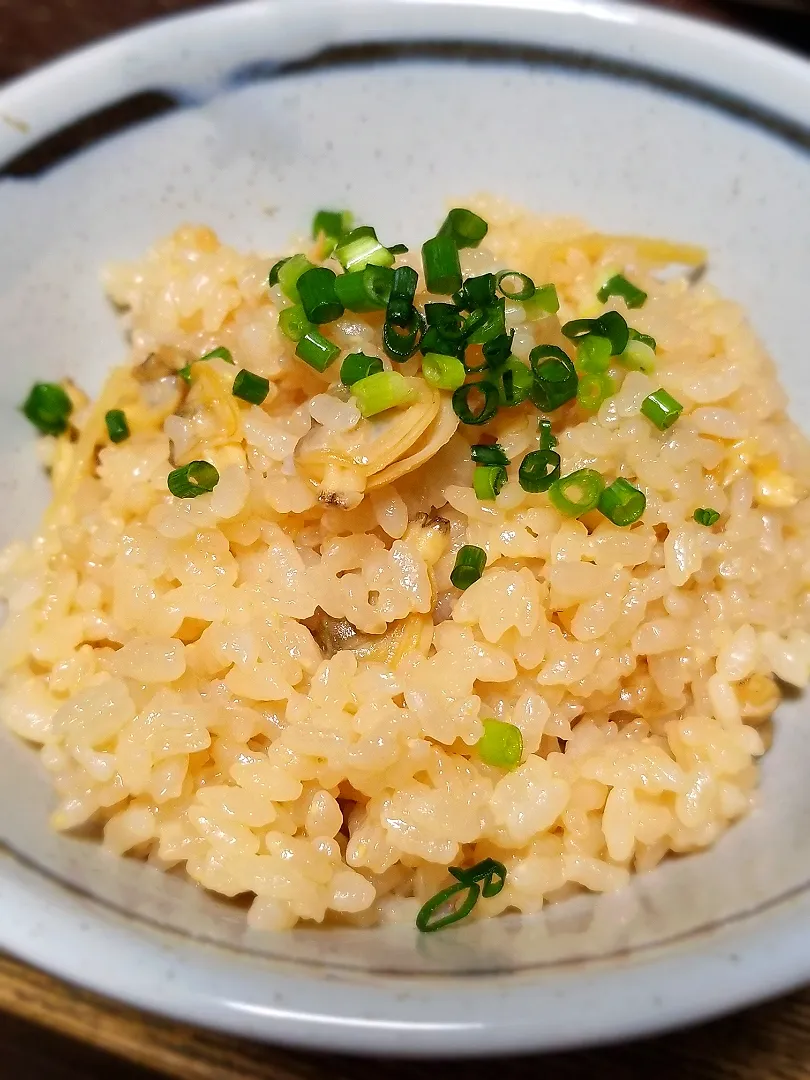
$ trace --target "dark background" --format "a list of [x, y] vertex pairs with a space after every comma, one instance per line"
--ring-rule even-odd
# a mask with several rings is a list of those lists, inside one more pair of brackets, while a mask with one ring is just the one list
[[[0, 1010], [0, 1079], [13, 1080], [155, 1080], [159, 1075], [206, 1080], [228, 1080], [276, 1077], [280, 1080], [314, 1080], [327, 1074], [334, 1080], [377, 1080], [379, 1064], [348, 1059], [281, 1052], [145, 1018], [79, 991], [65, 990], [56, 982], [0, 957], [0, 1001], [7, 1011]], [[507, 1075], [508, 1080], [567, 1080], [599, 1074], [599, 1080], [623, 1080], [647, 1074], [654, 1080], [754, 1080], [758, 1078], [810, 1079], [810, 990], [688, 1032], [617, 1048], [485, 1064], [390, 1064], [385, 1067], [390, 1080], [416, 1080], [421, 1076], [482, 1069]], [[0, 0], [0, 82], [6, 81], [62, 53], [145, 20], [203, 6], [194, 0]], [[667, 0], [667, 6], [758, 33], [795, 50], [810, 53], [810, 0], [779, 0], [766, 6], [748, 2], [712, 3], [707, 0]], [[47, 1028], [71, 1032], [161, 1069], [160, 1074], [99, 1051]], [[24, 1016], [49, 1024], [45, 1029]]]

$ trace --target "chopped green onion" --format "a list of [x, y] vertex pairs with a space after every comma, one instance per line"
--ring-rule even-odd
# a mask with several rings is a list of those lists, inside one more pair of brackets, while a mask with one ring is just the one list
[[470, 210], [462, 208], [454, 208], [448, 214], [439, 231], [439, 235], [449, 237], [458, 249], [478, 246], [487, 233], [488, 225], [482, 218]]
[[584, 373], [601, 373], [607, 371], [610, 365], [612, 350], [610, 339], [594, 334], [590, 334], [579, 340], [577, 347], [577, 355], [576, 360], [578, 368]]
[[341, 382], [346, 386], [352, 386], [360, 380], [384, 370], [383, 361], [376, 357], [371, 357], [361, 352], [348, 354], [341, 364], [340, 373]]
[[392, 287], [394, 272], [391, 268], [370, 264], [361, 271], [339, 275], [334, 282], [334, 286], [337, 298], [345, 309], [357, 313], [365, 313], [386, 308]]
[[484, 343], [482, 350], [487, 367], [494, 371], [503, 367], [510, 359], [512, 352], [512, 345], [515, 334], [514, 329], [507, 334], [502, 334]]
[[[521, 272], [510, 270], [504, 270], [495, 275], [497, 286], [503, 296], [513, 301], [524, 302], [531, 299], [536, 294], [536, 287], [531, 278]], [[517, 287], [511, 284], [512, 280], [518, 282]]]
[[643, 400], [640, 409], [641, 413], [662, 431], [666, 430], [676, 421], [683, 410], [683, 405], [674, 398], [664, 388], [660, 388]]
[[433, 326], [428, 326], [421, 338], [419, 344], [420, 351], [424, 354], [431, 352], [461, 358], [465, 350], [463, 339], [452, 337], [447, 337], [439, 327]]
[[445, 390], [455, 390], [463, 384], [466, 377], [466, 372], [463, 364], [455, 357], [434, 353], [426, 353], [422, 361], [422, 373], [426, 381], [435, 388]]
[[312, 238], [316, 240], [322, 236], [324, 240], [325, 255], [331, 254], [340, 240], [351, 228], [353, 217], [349, 211], [340, 211], [320, 210], [314, 216], [312, 228]]
[[599, 319], [581, 319], [573, 320], [563, 325], [562, 332], [569, 339], [577, 341], [589, 334], [596, 334], [609, 339], [611, 343], [612, 355], [618, 355], [623, 352], [629, 339], [629, 329], [626, 322], [618, 312], [608, 310]]
[[219, 481], [219, 473], [214, 465], [204, 460], [195, 460], [170, 472], [167, 479], [168, 490], [176, 497], [181, 498], [193, 498], [212, 491]]
[[296, 342], [300, 341], [305, 335], [315, 329], [314, 325], [309, 321], [303, 308], [299, 303], [290, 307], [280, 310], [278, 321], [279, 329], [289, 339]]
[[478, 741], [476, 747], [479, 757], [484, 764], [509, 770], [514, 768], [519, 764], [523, 754], [523, 742], [521, 730], [513, 724], [492, 718], [483, 719], [484, 733]]
[[465, 338], [469, 344], [484, 344], [506, 333], [505, 320], [505, 301], [501, 299], [485, 308], [476, 308], [464, 321], [463, 326]]
[[[483, 425], [493, 418], [498, 411], [499, 403], [499, 388], [491, 382], [485, 380], [472, 383], [467, 383], [460, 387], [454, 392], [452, 400], [453, 409], [463, 424], [470, 425]], [[476, 411], [470, 407], [470, 395], [477, 395], [484, 398]]]
[[191, 382], [192, 367], [190, 362], [176, 371], [176, 375], [185, 381], [190, 384]]
[[297, 286], [298, 279], [308, 270], [313, 269], [313, 264], [302, 254], [297, 254], [285, 260], [278, 268], [278, 282], [284, 295], [294, 303], [299, 303], [300, 299]]
[[551, 283], [536, 287], [534, 295], [522, 302], [526, 319], [531, 322], [537, 321], [551, 314], [558, 313], [560, 306], [559, 299], [555, 285]]
[[408, 326], [413, 308], [413, 302], [418, 282], [418, 273], [409, 266], [402, 266], [394, 271], [391, 290], [386, 311], [386, 320], [392, 322], [401, 327]]
[[275, 263], [271, 268], [268, 275], [268, 286], [271, 288], [279, 283], [279, 272], [283, 265], [288, 262], [290, 257], [285, 257]]
[[713, 526], [720, 519], [720, 513], [716, 510], [712, 508], [699, 508], [694, 511], [693, 518], [698, 524], [707, 527]]
[[502, 405], [513, 407], [521, 403], [531, 396], [535, 385], [535, 378], [528, 366], [515, 357], [511, 357], [507, 362], [503, 370], [499, 374], [499, 400]]
[[647, 343], [631, 337], [624, 351], [618, 358], [621, 364], [631, 370], [638, 370], [650, 375], [655, 369], [655, 352]]
[[369, 417], [394, 407], [410, 403], [416, 398], [417, 392], [399, 372], [382, 371], [370, 375], [352, 384], [352, 392], [363, 417]]
[[463, 332], [461, 315], [454, 305], [442, 302], [431, 302], [424, 305], [424, 315], [428, 327], [434, 329], [449, 342], [459, 342], [463, 337]]
[[559, 512], [568, 517], [578, 517], [598, 507], [599, 498], [605, 486], [604, 478], [597, 471], [585, 468], [558, 479], [549, 487], [549, 497], [551, 502]]
[[255, 405], [261, 405], [268, 395], [270, 388], [270, 383], [267, 378], [257, 375], [245, 369], [241, 369], [235, 377], [232, 389], [233, 396]]
[[480, 578], [486, 565], [486, 552], [481, 548], [474, 545], [463, 545], [457, 553], [454, 566], [450, 576], [451, 584], [462, 591], [466, 589]]
[[647, 293], [631, 283], [627, 278], [620, 274], [616, 274], [609, 279], [598, 291], [597, 295], [600, 302], [604, 303], [612, 296], [619, 296], [624, 300], [628, 308], [640, 308], [647, 299]]
[[590, 412], [596, 412], [607, 399], [615, 393], [615, 385], [610, 376], [604, 373], [589, 373], [581, 376], [577, 390], [577, 400], [581, 407]]
[[525, 456], [519, 468], [519, 482], [522, 489], [528, 492], [534, 493], [547, 491], [560, 476], [561, 462], [560, 456], [556, 451], [549, 449], [541, 449], [529, 453]]
[[398, 363], [406, 362], [418, 349], [425, 328], [423, 317], [416, 309], [412, 307], [409, 322], [401, 326], [386, 319], [383, 328], [383, 349], [391, 360]]
[[545, 417], [541, 417], [538, 421], [538, 432], [540, 435], [540, 450], [549, 450], [554, 448], [557, 444], [557, 440], [553, 433], [551, 421]]
[[309, 321], [317, 325], [334, 321], [343, 315], [344, 307], [337, 295], [335, 287], [336, 274], [327, 267], [313, 267], [302, 274], [298, 280], [297, 287], [301, 304]]
[[507, 481], [507, 473], [505, 467], [494, 465], [478, 465], [473, 472], [473, 488], [478, 499], [482, 501], [490, 501], [495, 499], [503, 486]]
[[628, 333], [631, 340], [639, 341], [647, 345], [654, 351], [656, 350], [657, 346], [656, 340], [651, 336], [640, 332], [632, 328], [629, 328]]
[[505, 467], [510, 464], [510, 460], [503, 449], [497, 442], [493, 444], [474, 444], [471, 448], [471, 455], [472, 459], [476, 464], [487, 465], [499, 465]]
[[312, 328], [299, 341], [295, 351], [296, 355], [317, 371], [322, 372], [336, 359], [340, 352], [339, 347], [330, 341], [317, 330]]
[[111, 442], [117, 444], [127, 439], [130, 435], [130, 431], [125, 414], [121, 409], [111, 409], [105, 415], [105, 422], [108, 434]]
[[[467, 917], [476, 905], [480, 895], [480, 887], [474, 882], [459, 881], [431, 897], [421, 908], [416, 917], [416, 928], [425, 933], [438, 931]], [[461, 903], [444, 916], [439, 913], [455, 896], [466, 891], [466, 895]]]
[[539, 345], [531, 351], [529, 358], [535, 378], [531, 396], [536, 406], [544, 412], [552, 412], [577, 396], [578, 377], [573, 363], [563, 350], [553, 345]]
[[388, 249], [391, 254], [395, 256], [403, 254], [408, 253], [409, 249], [405, 244], [399, 243], [400, 244], [391, 245]]
[[633, 486], [627, 481], [620, 477], [603, 490], [599, 498], [598, 507], [599, 511], [614, 524], [622, 527], [631, 525], [641, 517], [646, 507], [646, 497], [643, 492]]
[[459, 881], [466, 883], [469, 882], [482, 883], [482, 896], [486, 898], [492, 898], [503, 890], [508, 870], [502, 862], [490, 858], [486, 858], [468, 869], [452, 866], [448, 867], [448, 872]]
[[73, 409], [72, 402], [63, 387], [54, 383], [35, 383], [22, 406], [23, 415], [44, 435], [60, 435], [67, 429], [69, 417]]
[[458, 248], [452, 237], [448, 235], [439, 235], [423, 243], [422, 256], [426, 287], [429, 292], [442, 295], [454, 294], [460, 287], [462, 281]]
[[394, 257], [390, 250], [380, 243], [373, 228], [369, 226], [361, 226], [342, 237], [335, 250], [335, 256], [347, 272], [359, 272], [369, 265], [376, 265], [388, 267], [393, 265]]
[[221, 359], [225, 362], [233, 365], [235, 363], [230, 350], [223, 346], [220, 346], [210, 351], [199, 358], [199, 361], [207, 361], [213, 359]]
[[496, 301], [496, 282], [495, 277], [491, 272], [482, 275], [471, 277], [466, 279], [460, 289], [453, 297], [453, 301], [456, 307], [470, 312], [477, 308], [486, 308]]

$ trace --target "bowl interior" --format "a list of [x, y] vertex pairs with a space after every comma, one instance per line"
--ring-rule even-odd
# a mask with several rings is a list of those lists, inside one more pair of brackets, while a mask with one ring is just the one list
[[[710, 278], [744, 306], [777, 361], [797, 419], [807, 415], [810, 399], [802, 318], [810, 269], [810, 220], [805, 210], [810, 170], [806, 149], [756, 111], [746, 118], [691, 86], [666, 87], [636, 70], [506, 47], [472, 50], [410, 47], [363, 51], [286, 70], [228, 77], [207, 99], [131, 129], [32, 179], [0, 181], [0, 229], [6, 241], [0, 267], [0, 309], [5, 361], [0, 387], [0, 541], [28, 535], [47, 502], [47, 485], [35, 458], [32, 434], [16, 409], [33, 379], [69, 376], [96, 391], [106, 370], [126, 354], [116, 317], [103, 298], [98, 272], [107, 261], [135, 256], [183, 221], [210, 223], [226, 241], [272, 254], [308, 226], [313, 208], [345, 205], [389, 235], [410, 243], [430, 234], [449, 200], [489, 191], [544, 214], [581, 216], [603, 231], [642, 233], [701, 243], [711, 251]], [[135, 918], [227, 946], [311, 965], [372, 971], [531, 971], [667, 941], [777, 902], [805, 885], [810, 857], [808, 768], [810, 749], [803, 735], [805, 704], [798, 698], [780, 707], [774, 746], [764, 764], [760, 807], [707, 854], [672, 861], [615, 896], [577, 899], [529, 919], [509, 918], [420, 941], [409, 928], [354, 932], [305, 930], [282, 936], [250, 934], [240, 910], [214, 900], [176, 876], [161, 876], [131, 861], [112, 860], [86, 841], [51, 835], [46, 824], [52, 798], [35, 753], [3, 732], [0, 759], [0, 837], [30, 863]]]

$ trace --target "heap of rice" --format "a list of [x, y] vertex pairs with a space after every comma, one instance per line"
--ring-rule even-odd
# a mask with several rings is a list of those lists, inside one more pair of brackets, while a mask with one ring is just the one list
[[[573, 403], [554, 417], [564, 475], [583, 466], [630, 479], [646, 493], [647, 511], [633, 528], [618, 528], [597, 513], [572, 521], [515, 481], [519, 457], [537, 446], [537, 412], [530, 406], [502, 410], [488, 428], [515, 463], [495, 503], [480, 502], [472, 491], [470, 449], [483, 429], [461, 427], [437, 452], [376, 484], [343, 477], [354, 496], [336, 498], [301, 467], [300, 445], [314, 433], [350, 433], [362, 422], [351, 399], [330, 392], [338, 372], [319, 374], [298, 360], [277, 327], [280, 294], [266, 285], [272, 261], [225, 248], [206, 228], [183, 228], [137, 263], [108, 273], [109, 294], [127, 313], [132, 365], [114, 372], [95, 407], [75, 395], [73, 439], [44, 440], [55, 488], [54, 504], [36, 541], [13, 544], [0, 558], [0, 590], [10, 610], [0, 634], [3, 719], [15, 733], [37, 744], [58, 795], [56, 829], [97, 826], [107, 848], [166, 870], [182, 864], [192, 880], [222, 895], [255, 894], [248, 920], [266, 930], [337, 918], [358, 925], [413, 920], [420, 904], [448, 882], [447, 865], [494, 856], [509, 869], [505, 889], [474, 911], [479, 918], [510, 908], [530, 912], [579, 888], [612, 891], [668, 854], [706, 847], [751, 807], [779, 679], [804, 687], [810, 668], [810, 455], [806, 441], [787, 418], [772, 364], [736, 307], [703, 283], [656, 277], [656, 266], [680, 257], [664, 245], [597, 236], [573, 221], [540, 221], [489, 205], [486, 248], [462, 253], [467, 274], [513, 266], [557, 286], [563, 308], [538, 327], [524, 322], [519, 303], [506, 308], [518, 355], [559, 333], [560, 320], [600, 313], [594, 292], [618, 268], [650, 294], [641, 311], [609, 303], [658, 342], [655, 374], [617, 371], [619, 391], [590, 416]], [[508, 720], [523, 733], [523, 762], [511, 772], [484, 765], [474, 752], [485, 716]], [[169, 495], [165, 479], [174, 466], [201, 457], [215, 463], [222, 479], [212, 493], [188, 501]], [[341, 348], [379, 356], [379, 318], [346, 316], [329, 330]], [[638, 412], [642, 399], [663, 385], [685, 406], [680, 420], [663, 434]], [[449, 584], [455, 555], [465, 543], [485, 548], [488, 568], [464, 594]], [[271, 379], [271, 393], [261, 407], [238, 403], [229, 390], [239, 366]], [[223, 344], [237, 361], [202, 364], [187, 398], [173, 370]], [[102, 416], [114, 405], [125, 409], [133, 435], [117, 446], [106, 440]], [[698, 506], [720, 510], [721, 524], [710, 530], [692, 520]]]

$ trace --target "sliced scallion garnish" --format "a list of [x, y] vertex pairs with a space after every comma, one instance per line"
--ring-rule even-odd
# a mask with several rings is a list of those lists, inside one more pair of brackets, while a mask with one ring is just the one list
[[462, 310], [472, 311], [478, 308], [485, 308], [496, 301], [496, 284], [495, 275], [491, 273], [484, 274], [467, 278], [458, 292], [453, 295], [453, 301], [456, 307]]
[[438, 389], [454, 391], [463, 384], [466, 377], [466, 372], [463, 364], [456, 357], [434, 353], [426, 353], [422, 360], [422, 374], [428, 384]]
[[352, 386], [360, 380], [384, 370], [383, 361], [376, 357], [371, 357], [361, 352], [348, 354], [341, 364], [340, 373], [341, 382], [346, 386]]
[[426, 288], [429, 292], [440, 295], [451, 295], [460, 288], [462, 279], [459, 259], [458, 248], [452, 236], [441, 234], [426, 241], [422, 247], [422, 256]]
[[394, 257], [390, 250], [380, 243], [374, 229], [370, 226], [360, 226], [342, 237], [335, 249], [335, 256], [347, 272], [359, 272], [369, 265], [376, 265], [388, 267], [393, 265]]
[[454, 566], [450, 576], [451, 584], [455, 587], [463, 591], [476, 582], [481, 576], [486, 565], [486, 552], [481, 548], [474, 545], [463, 545], [457, 553]]
[[130, 437], [130, 429], [124, 412], [119, 409], [111, 409], [105, 413], [105, 423], [110, 441], [115, 444], [120, 443]]
[[42, 434], [56, 436], [61, 434], [67, 429], [69, 417], [74, 407], [67, 393], [60, 384], [43, 382], [34, 384], [21, 408], [24, 415]]
[[303, 308], [299, 303], [290, 307], [282, 309], [278, 318], [278, 325], [281, 332], [289, 339], [295, 342], [299, 341], [309, 332], [315, 329], [314, 325], [309, 321]]
[[504, 467], [496, 465], [478, 465], [473, 472], [473, 489], [478, 499], [482, 501], [490, 501], [496, 499], [503, 486], [507, 481], [507, 473]]
[[488, 228], [487, 222], [477, 214], [465, 208], [453, 208], [448, 214], [439, 231], [439, 235], [450, 237], [457, 249], [472, 247], [477, 247], [487, 234]]
[[491, 898], [501, 892], [505, 884], [507, 873], [505, 865], [501, 862], [491, 858], [487, 858], [469, 868], [464, 868], [453, 866], [448, 867], [448, 872], [459, 881], [480, 883], [482, 887], [481, 893], [484, 898]]
[[381, 371], [370, 375], [355, 382], [352, 386], [352, 392], [363, 417], [369, 417], [394, 407], [411, 403], [416, 397], [416, 391], [399, 372]]
[[641, 413], [662, 431], [668, 429], [678, 418], [683, 410], [683, 405], [679, 402], [663, 388], [659, 388], [643, 400], [640, 409]]
[[540, 449], [529, 453], [525, 456], [519, 468], [519, 482], [524, 491], [534, 493], [547, 491], [560, 476], [561, 461], [560, 456], [557, 452], [551, 449]]
[[502, 270], [495, 275], [497, 286], [503, 296], [511, 300], [523, 303], [531, 299], [536, 294], [536, 288], [532, 279], [525, 274], [512, 270]]
[[[493, 383], [485, 380], [472, 383], [467, 383], [460, 387], [454, 392], [452, 400], [453, 409], [463, 424], [470, 425], [483, 425], [493, 418], [498, 411], [499, 403], [499, 388]], [[480, 403], [471, 407], [471, 400]]]
[[[476, 905], [480, 895], [480, 886], [474, 882], [459, 881], [431, 897], [421, 908], [416, 917], [416, 928], [424, 933], [434, 932], [451, 925], [467, 917]], [[466, 893], [462, 901], [443, 916], [442, 911], [453, 899], [463, 893]]]
[[223, 346], [219, 346], [211, 350], [199, 358], [199, 362], [215, 359], [220, 359], [229, 364], [233, 365], [235, 362], [230, 350]]
[[592, 412], [598, 411], [602, 404], [615, 393], [615, 385], [610, 376], [603, 372], [583, 374], [579, 380], [577, 391], [577, 400], [581, 407], [587, 411]]
[[471, 448], [471, 456], [474, 463], [484, 465], [499, 465], [505, 467], [510, 464], [510, 460], [504, 450], [497, 442], [493, 444], [474, 444]]
[[344, 314], [344, 305], [340, 302], [335, 288], [336, 274], [327, 267], [319, 266], [307, 270], [298, 278], [297, 287], [301, 304], [308, 320], [312, 323], [318, 325], [334, 321]]
[[598, 507], [599, 511], [614, 524], [621, 527], [629, 526], [640, 519], [646, 507], [646, 497], [643, 492], [636, 488], [623, 478], [619, 477], [603, 490], [599, 498]]
[[313, 264], [302, 254], [297, 254], [285, 260], [278, 266], [277, 273], [279, 285], [284, 295], [294, 303], [299, 303], [300, 299], [297, 286], [298, 279], [307, 271], [313, 268]]
[[424, 319], [418, 311], [412, 307], [408, 322], [403, 325], [399, 325], [386, 319], [384, 324], [382, 337], [384, 350], [391, 360], [398, 363], [403, 363], [413, 355], [419, 347], [424, 330]]
[[505, 302], [502, 298], [484, 308], [475, 308], [464, 321], [463, 328], [466, 341], [470, 344], [478, 344], [483, 345], [506, 333], [505, 320]]
[[569, 517], [578, 517], [598, 507], [599, 498], [605, 486], [603, 476], [594, 470], [585, 468], [558, 479], [549, 487], [549, 498], [552, 504], [562, 514]]
[[559, 311], [560, 305], [556, 287], [552, 282], [535, 288], [535, 294], [523, 302], [524, 314], [529, 322], [537, 321]]
[[633, 284], [621, 274], [616, 274], [607, 280], [598, 291], [597, 295], [600, 302], [604, 303], [612, 296], [618, 296], [624, 300], [628, 308], [640, 308], [647, 299], [647, 293]]
[[538, 432], [540, 436], [540, 441], [539, 450], [545, 450], [554, 449], [557, 444], [557, 440], [553, 433], [551, 421], [546, 417], [541, 417], [538, 421]]
[[482, 350], [486, 365], [491, 371], [496, 371], [504, 367], [512, 355], [512, 346], [515, 334], [514, 328], [507, 334], [500, 334], [484, 343]]
[[608, 311], [596, 319], [579, 319], [570, 321], [562, 326], [562, 333], [570, 339], [577, 341], [589, 334], [594, 334], [610, 339], [612, 355], [618, 355], [623, 352], [629, 339], [629, 329], [625, 320], [618, 312]]
[[609, 339], [596, 334], [589, 334], [578, 341], [576, 363], [580, 371], [584, 373], [601, 373], [607, 371], [610, 365], [612, 354], [612, 346]]
[[523, 742], [521, 730], [513, 724], [492, 718], [483, 719], [484, 733], [475, 745], [479, 757], [484, 764], [508, 770], [514, 769], [520, 763], [523, 753]]
[[527, 365], [515, 357], [510, 357], [503, 368], [498, 374], [500, 385], [499, 401], [503, 406], [512, 407], [520, 404], [531, 396], [535, 382], [534, 375]]
[[306, 362], [309, 366], [322, 373], [336, 359], [340, 352], [340, 348], [328, 339], [317, 330], [313, 328], [308, 331], [298, 342], [295, 352], [296, 356]]
[[411, 266], [401, 266], [394, 271], [390, 293], [386, 311], [386, 321], [391, 322], [401, 327], [406, 327], [410, 323], [413, 310], [413, 302], [418, 282], [418, 274]]
[[312, 238], [316, 240], [323, 236], [324, 254], [327, 256], [331, 254], [342, 237], [350, 230], [353, 218], [351, 212], [345, 211], [319, 210], [314, 217], [312, 227]]
[[645, 344], [654, 351], [657, 349], [656, 339], [649, 335], [640, 332], [630, 327], [628, 331], [630, 340], [634, 340], [639, 341]]
[[712, 508], [699, 508], [694, 511], [693, 518], [697, 523], [705, 527], [711, 527], [720, 519], [720, 513], [716, 510]]
[[261, 405], [267, 397], [270, 389], [270, 383], [268, 379], [251, 372], [246, 369], [241, 369], [235, 377], [232, 389], [233, 396], [254, 405]]
[[357, 313], [365, 313], [386, 308], [393, 283], [394, 271], [389, 267], [369, 264], [361, 272], [345, 273], [337, 277], [334, 284], [336, 296], [345, 309]]
[[204, 460], [195, 460], [170, 472], [167, 479], [168, 490], [177, 498], [194, 498], [200, 495], [212, 492], [219, 480], [219, 473], [214, 465]]
[[577, 396], [578, 378], [573, 362], [562, 349], [553, 345], [541, 345], [534, 348], [529, 355], [530, 362], [535, 379], [531, 394], [533, 401], [538, 408], [545, 412], [552, 412]]

